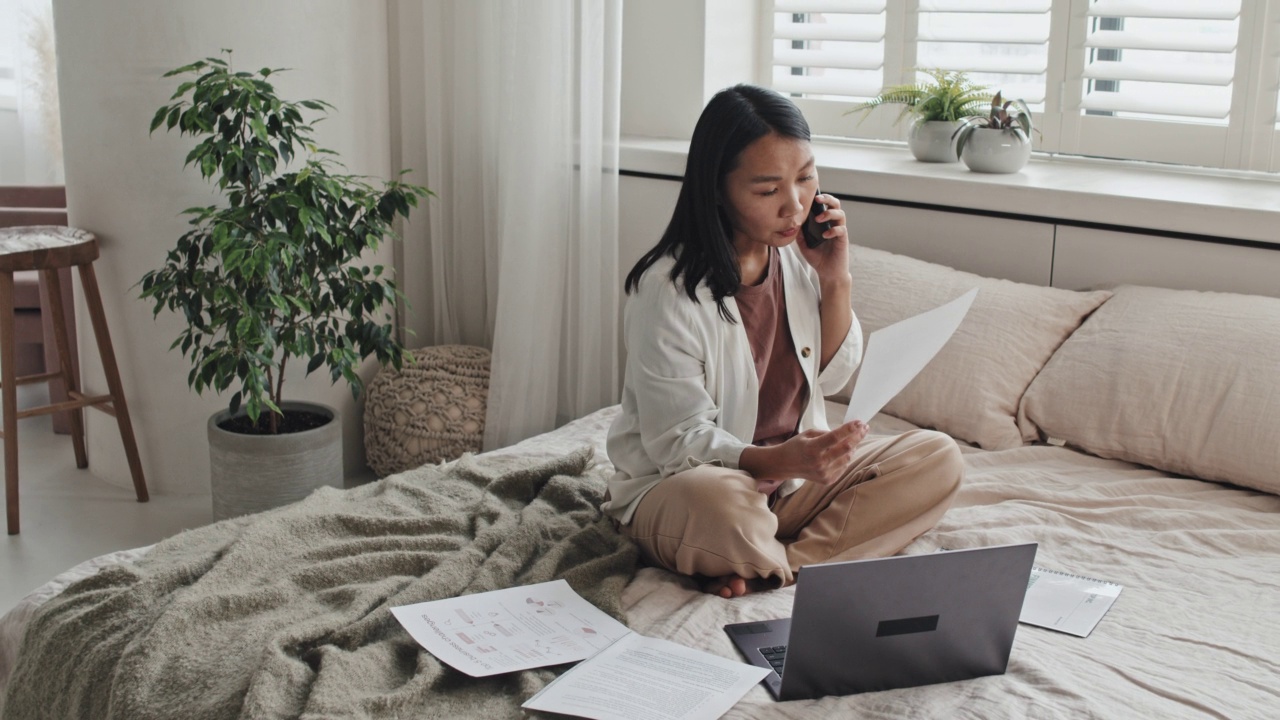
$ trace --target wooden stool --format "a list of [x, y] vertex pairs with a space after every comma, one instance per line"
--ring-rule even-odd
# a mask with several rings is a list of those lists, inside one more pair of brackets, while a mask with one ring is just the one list
[[[81, 408], [91, 406], [116, 417], [139, 503], [149, 498], [105, 317], [100, 293], [92, 263], [99, 257], [98, 240], [90, 233], [73, 228], [46, 225], [0, 229], [0, 387], [2, 391], [3, 433], [8, 534], [19, 534], [17, 421], [22, 418], [59, 412], [70, 412], [73, 444], [78, 469], [88, 467]], [[15, 353], [14, 272], [39, 269], [48, 288], [59, 361], [58, 371], [22, 377], [16, 377]], [[72, 371], [58, 269], [74, 266], [78, 268], [87, 306], [110, 394], [90, 397], [80, 392], [76, 376]], [[68, 401], [17, 411], [16, 385], [48, 381], [61, 378], [67, 391]]]

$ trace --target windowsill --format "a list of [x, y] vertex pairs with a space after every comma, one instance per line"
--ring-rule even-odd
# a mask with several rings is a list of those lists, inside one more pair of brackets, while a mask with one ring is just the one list
[[[1225, 238], [1280, 245], [1280, 177], [1257, 173], [1239, 173], [1035, 154], [1023, 171], [1010, 175], [992, 175], [970, 172], [962, 163], [942, 164], [916, 162], [904, 145], [859, 144], [830, 140], [813, 141], [824, 191], [849, 196], [1027, 216], [1051, 222], [1097, 224], [1132, 229]], [[619, 160], [622, 170], [678, 177], [683, 176], [688, 141], [624, 136]]]

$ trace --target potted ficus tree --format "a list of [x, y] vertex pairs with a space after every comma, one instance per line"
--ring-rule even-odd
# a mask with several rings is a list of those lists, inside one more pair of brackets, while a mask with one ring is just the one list
[[988, 115], [968, 118], [961, 121], [953, 136], [958, 154], [969, 169], [976, 172], [993, 173], [1015, 173], [1028, 163], [1032, 147], [1031, 134], [1034, 130], [1030, 109], [1023, 100], [1004, 100], [998, 91], [992, 100]]
[[895, 121], [895, 125], [908, 115], [913, 119], [908, 138], [908, 147], [916, 159], [925, 162], [956, 162], [958, 158], [952, 136], [962, 120], [968, 117], [983, 114], [992, 96], [984, 92], [986, 87], [975, 83], [962, 71], [947, 71], [939, 69], [921, 69], [931, 80], [887, 87], [873, 99], [849, 110], [845, 114], [862, 113], [864, 119], [868, 112], [883, 105], [901, 105], [902, 109]]
[[370, 356], [399, 368], [407, 354], [395, 337], [390, 307], [401, 294], [382, 266], [366, 266], [361, 257], [394, 236], [391, 224], [396, 215], [406, 216], [429, 191], [400, 181], [377, 182], [345, 173], [334, 152], [315, 146], [303, 110], [324, 113], [333, 106], [320, 100], [288, 101], [280, 99], [267, 78], [279, 70], [235, 71], [227, 59], [212, 57], [167, 72], [164, 77], [188, 76], [151, 121], [151, 132], [162, 127], [199, 140], [185, 160], [219, 188], [223, 203], [186, 209], [191, 227], [168, 253], [162, 266], [141, 278], [141, 298], [153, 301], [156, 316], [165, 309], [181, 314], [187, 323], [173, 343], [192, 364], [187, 383], [199, 393], [207, 388], [219, 393], [235, 388], [227, 408], [210, 418], [211, 477], [215, 520], [299, 500], [320, 484], [342, 485], [341, 426], [335, 410], [320, 404], [285, 401], [286, 370], [294, 363], [304, 363], [307, 373], [326, 367], [333, 382], [345, 380], [357, 398], [363, 389], [357, 366]]

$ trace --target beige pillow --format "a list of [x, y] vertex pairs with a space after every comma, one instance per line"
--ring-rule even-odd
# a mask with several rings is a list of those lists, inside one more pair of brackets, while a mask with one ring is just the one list
[[1067, 341], [1039, 375], [1025, 395], [1021, 416], [1039, 426], [1045, 434], [1100, 456], [1140, 463], [1176, 473], [1237, 484], [1280, 494], [1280, 298], [1121, 286], [1110, 300]]
[[[1008, 449], [1039, 437], [1034, 426], [1019, 427], [1016, 414], [1022, 394], [1052, 354], [1085, 317], [1109, 297], [1108, 291], [1083, 293], [988, 278], [899, 255], [860, 246], [851, 246], [850, 265], [853, 277], [853, 308], [867, 337], [877, 329], [938, 306], [977, 286], [979, 290], [973, 306], [951, 340], [911, 383], [887, 405], [883, 412], [919, 425], [937, 429], [987, 449]], [[853, 382], [834, 397], [847, 401]]]

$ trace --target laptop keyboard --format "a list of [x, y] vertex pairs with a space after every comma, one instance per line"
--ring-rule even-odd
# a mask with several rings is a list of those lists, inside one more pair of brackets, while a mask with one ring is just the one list
[[758, 648], [761, 653], [770, 664], [774, 671], [781, 675], [783, 670], [787, 648], [786, 644], [776, 646], [764, 647]]

